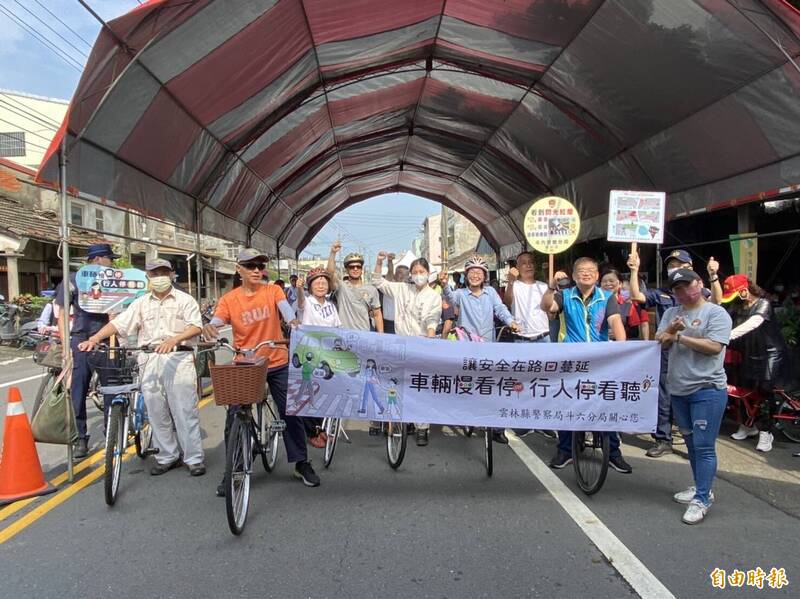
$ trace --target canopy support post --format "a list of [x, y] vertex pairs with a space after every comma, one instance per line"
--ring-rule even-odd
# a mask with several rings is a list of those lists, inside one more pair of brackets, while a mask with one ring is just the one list
[[194, 202], [195, 208], [195, 243], [196, 247], [195, 251], [196, 267], [196, 299], [199, 305], [201, 302], [201, 288], [203, 277], [201, 251], [201, 237], [202, 223], [199, 204], [196, 198]]
[[[60, 237], [60, 244], [62, 263], [62, 275], [63, 307], [62, 313], [63, 333], [62, 346], [63, 362], [68, 368], [72, 363], [71, 348], [71, 327], [69, 318], [71, 298], [71, 287], [69, 277], [69, 244], [68, 201], [66, 179], [66, 145], [67, 135], [65, 131], [59, 152], [59, 188], [61, 215]], [[74, 479], [73, 460], [73, 446], [70, 439], [67, 443], [67, 462], [68, 482], [72, 483]], [[68, 387], [66, 393], [67, 399], [65, 403], [66, 409], [65, 417], [67, 424], [66, 431], [72, 431], [72, 397]]]

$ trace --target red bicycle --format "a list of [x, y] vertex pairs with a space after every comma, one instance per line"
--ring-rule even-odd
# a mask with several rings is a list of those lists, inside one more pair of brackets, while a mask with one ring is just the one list
[[[734, 385], [728, 385], [727, 390], [730, 401], [728, 407], [737, 423], [749, 427], [753, 427], [764, 405], [766, 398], [761, 390]], [[791, 441], [800, 443], [800, 394], [775, 387], [772, 392], [780, 404], [771, 417], [776, 421], [775, 428], [781, 431]], [[736, 366], [741, 364], [741, 355], [737, 352], [729, 350], [726, 354], [725, 362], [727, 366]]]

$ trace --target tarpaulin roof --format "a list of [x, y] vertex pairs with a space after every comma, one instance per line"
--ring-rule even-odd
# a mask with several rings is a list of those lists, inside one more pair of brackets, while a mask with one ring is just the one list
[[[611, 188], [667, 190], [672, 214], [800, 181], [800, 14], [782, 0], [409, 0], [398, 2], [361, 0], [151, 0], [100, 31], [67, 115], [68, 186], [216, 235], [244, 241], [287, 256], [304, 247], [329, 218], [350, 204], [383, 192], [406, 191], [441, 201], [473, 219], [491, 244], [511, 250], [523, 239], [520, 224], [530, 201], [551, 192], [572, 199], [581, 209], [584, 236], [601, 234]], [[40, 178], [57, 181], [57, 137], [43, 163]]]

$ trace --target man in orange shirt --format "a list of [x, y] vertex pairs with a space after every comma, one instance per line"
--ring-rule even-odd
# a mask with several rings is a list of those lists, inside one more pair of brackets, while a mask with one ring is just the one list
[[[242, 280], [241, 286], [225, 294], [219, 301], [212, 322], [204, 328], [204, 335], [208, 338], [218, 337], [218, 328], [227, 324], [232, 325], [235, 347], [251, 348], [266, 340], [280, 340], [284, 338], [281, 328], [280, 315], [291, 325], [299, 324], [294, 311], [289, 304], [282, 289], [276, 285], [265, 284], [261, 276], [266, 270], [267, 256], [253, 249], [245, 249], [239, 253], [236, 269]], [[280, 416], [287, 424], [283, 437], [289, 463], [295, 462], [294, 476], [302, 481], [307, 486], [319, 486], [320, 480], [307, 458], [306, 437], [302, 418], [285, 415], [288, 381], [288, 353], [283, 349], [261, 348], [257, 354], [268, 361], [267, 383], [278, 408]], [[228, 409], [225, 431], [226, 442], [233, 415], [233, 410]], [[219, 485], [218, 495], [224, 494], [224, 485]]]

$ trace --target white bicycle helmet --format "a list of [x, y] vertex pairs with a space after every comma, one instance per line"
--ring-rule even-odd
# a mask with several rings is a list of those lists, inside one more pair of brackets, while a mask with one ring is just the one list
[[488, 266], [486, 262], [480, 255], [474, 255], [465, 261], [464, 269], [465, 273], [474, 268], [479, 268], [483, 270], [488, 278], [489, 272]]

